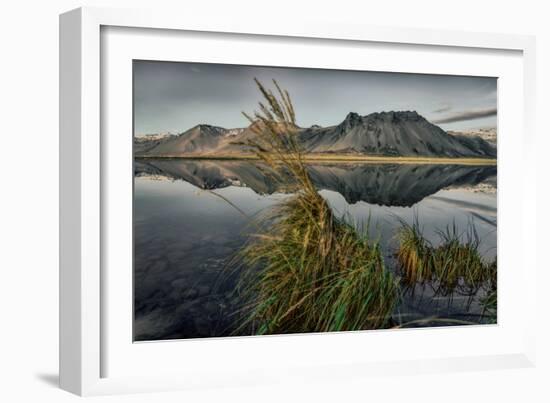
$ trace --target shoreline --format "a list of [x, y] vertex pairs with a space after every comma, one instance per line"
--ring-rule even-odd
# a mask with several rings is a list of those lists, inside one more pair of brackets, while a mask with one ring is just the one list
[[[325, 163], [365, 163], [388, 164], [441, 164], [464, 165], [497, 165], [497, 159], [489, 158], [462, 158], [440, 157], [402, 157], [380, 156], [354, 155], [337, 154], [333, 155], [320, 155], [311, 154], [304, 156], [304, 161], [308, 162]], [[261, 159], [256, 156], [248, 154], [236, 155], [189, 155], [184, 154], [180, 155], [161, 155], [157, 156], [145, 155], [134, 155], [134, 160], [156, 160], [160, 159], [171, 160], [245, 160], [259, 161]]]

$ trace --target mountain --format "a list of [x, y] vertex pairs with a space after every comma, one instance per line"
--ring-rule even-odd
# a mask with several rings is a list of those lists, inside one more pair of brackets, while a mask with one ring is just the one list
[[143, 154], [148, 152], [157, 146], [171, 138], [177, 135], [166, 133], [168, 134], [149, 134], [141, 136], [134, 136], [134, 152], [136, 155]]
[[146, 151], [147, 154], [162, 155], [171, 155], [187, 153], [206, 153], [219, 147], [221, 141], [225, 136], [227, 130], [223, 128], [204, 124], [200, 124], [178, 135], [167, 138], [161, 141]]
[[488, 155], [496, 156], [496, 143], [486, 140], [479, 136], [469, 135], [455, 134], [454, 136], [459, 142], [468, 148], [478, 150]]
[[[458, 157], [496, 157], [496, 146], [478, 137], [452, 136], [414, 111], [391, 112], [374, 113], [364, 116], [352, 112], [338, 125], [326, 127], [314, 125], [308, 128], [298, 128], [299, 140], [306, 153], [319, 154], [357, 154], [387, 156]], [[229, 129], [203, 124], [194, 127], [178, 135], [155, 141], [150, 147], [141, 146], [136, 152], [136, 156], [235, 156], [250, 153], [250, 149], [242, 144], [255, 136], [251, 128]]]
[[301, 131], [300, 135], [301, 141], [307, 152], [322, 153], [352, 153], [393, 156], [463, 157], [487, 157], [495, 156], [489, 146], [479, 150], [473, 142], [467, 144], [448, 134], [441, 128], [431, 123], [414, 111], [396, 112], [389, 112], [373, 113], [365, 116], [361, 116], [353, 112], [348, 114], [343, 122], [336, 126], [324, 128], [311, 128]]
[[471, 137], [475, 138], [478, 137], [496, 146], [497, 140], [497, 129], [494, 127], [490, 127], [488, 128], [472, 129], [468, 130], [458, 131], [449, 131], [448, 133], [455, 136], [466, 137]]

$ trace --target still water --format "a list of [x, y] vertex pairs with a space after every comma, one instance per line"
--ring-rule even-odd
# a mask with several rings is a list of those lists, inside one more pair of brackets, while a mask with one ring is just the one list
[[[228, 336], [235, 333], [243, 302], [233, 293], [239, 270], [228, 270], [229, 263], [243, 245], [252, 220], [260, 213], [289, 196], [276, 182], [267, 176], [261, 164], [253, 161], [148, 160], [135, 160], [134, 229], [134, 337], [135, 341]], [[424, 235], [436, 245], [439, 240], [437, 232], [454, 223], [461, 232], [473, 223], [481, 239], [480, 252], [489, 261], [495, 258], [497, 241], [496, 222], [497, 211], [496, 166], [337, 163], [309, 165], [309, 174], [322, 195], [337, 215], [368, 231], [371, 236], [380, 237], [388, 269], [395, 270], [395, 233], [401, 219], [411, 224], [416, 217], [423, 228]], [[481, 308], [469, 297], [458, 295], [448, 297], [434, 296], [429, 287], [417, 288], [413, 294], [405, 293], [394, 314], [396, 324], [430, 318], [437, 318], [482, 323]], [[456, 323], [441, 321], [426, 322], [426, 326]]]

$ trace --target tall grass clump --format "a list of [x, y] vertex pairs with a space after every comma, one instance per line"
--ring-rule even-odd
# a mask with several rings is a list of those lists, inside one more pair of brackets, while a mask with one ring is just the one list
[[455, 224], [454, 223], [438, 233], [442, 241], [441, 245], [435, 248], [433, 254], [433, 263], [436, 275], [442, 294], [448, 295], [458, 291], [460, 294], [467, 295], [475, 294], [489, 279], [490, 270], [488, 265], [482, 259], [479, 249], [480, 240], [474, 225], [471, 222], [464, 234], [459, 234]]
[[271, 174], [295, 193], [259, 219], [257, 234], [253, 234], [239, 255], [243, 268], [239, 289], [249, 303], [242, 325], [257, 334], [290, 333], [374, 329], [387, 327], [398, 296], [397, 285], [393, 275], [386, 269], [379, 244], [358, 232], [354, 227], [335, 217], [327, 203], [316, 190], [307, 172], [297, 135], [295, 113], [289, 94], [274, 81], [276, 94], [255, 80], [265, 101], [259, 103], [260, 110], [251, 116], [244, 114], [251, 121], [256, 137], [247, 143], [259, 158], [264, 161]]
[[480, 240], [474, 225], [470, 222], [465, 232], [459, 233], [455, 224], [446, 227], [445, 231], [438, 231], [440, 241], [438, 246], [433, 246], [423, 235], [416, 219], [412, 225], [402, 222], [398, 235], [399, 245], [397, 253], [397, 259], [404, 282], [407, 286], [412, 287], [417, 284], [428, 284], [435, 285], [435, 292], [440, 295], [448, 296], [454, 293], [471, 296], [476, 294], [481, 288], [488, 292], [494, 288], [496, 291], [496, 259], [492, 264], [484, 261], [479, 251]]
[[400, 265], [403, 275], [403, 281], [408, 286], [413, 286], [417, 283], [424, 283], [431, 280], [433, 276], [432, 251], [431, 245], [427, 242], [422, 233], [417, 217], [415, 217], [411, 226], [404, 221], [401, 221], [401, 227], [397, 234], [399, 245], [397, 253], [397, 259]]

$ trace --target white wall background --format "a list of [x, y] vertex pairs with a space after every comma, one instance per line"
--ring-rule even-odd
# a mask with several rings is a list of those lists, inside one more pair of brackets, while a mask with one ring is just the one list
[[[359, 1], [341, 0], [324, 3], [319, 0], [280, 0], [268, 2], [240, 0], [163, 1], [123, 0], [118, 1], [26, 0], [6, 0], [0, 6], [0, 165], [0, 316], [0, 400], [7, 402], [74, 402], [76, 397], [57, 389], [58, 270], [58, 14], [81, 5], [121, 7], [180, 7], [181, 13], [193, 13], [200, 19], [216, 13], [230, 19], [232, 15], [247, 13], [250, 17], [277, 18], [283, 25], [286, 18], [346, 21], [365, 24], [531, 34], [537, 35], [539, 180], [539, 257], [546, 253], [544, 225], [550, 225], [548, 211], [542, 211], [550, 195], [546, 186], [550, 172], [547, 155], [550, 147], [548, 126], [543, 124], [550, 108], [546, 93], [550, 88], [550, 12], [545, 1], [527, 0], [506, 2], [495, 0], [464, 0], [451, 2], [423, 0]], [[546, 270], [538, 277], [540, 316], [538, 344], [539, 365], [534, 369], [436, 375], [416, 375], [394, 378], [383, 377], [332, 384], [310, 384], [299, 387], [272, 387], [93, 398], [98, 401], [134, 402], [193, 401], [227, 402], [334, 401], [500, 401], [549, 402], [550, 398], [549, 300], [544, 286], [550, 278]], [[550, 269], [549, 264], [539, 264], [540, 269]]]

